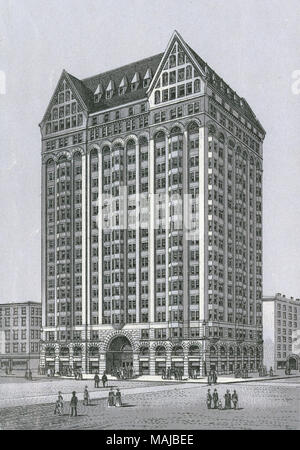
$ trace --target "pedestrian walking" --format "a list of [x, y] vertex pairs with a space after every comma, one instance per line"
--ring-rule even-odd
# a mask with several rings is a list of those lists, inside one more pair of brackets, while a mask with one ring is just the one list
[[72, 393], [72, 397], [70, 402], [71, 416], [71, 417], [75, 416], [76, 418], [77, 414], [77, 411], [78, 399], [74, 390]]
[[229, 391], [230, 390], [227, 390], [225, 396], [224, 394], [225, 402], [225, 409], [231, 409], [231, 395]]
[[210, 371], [208, 375], [208, 385], [211, 386], [212, 382], [212, 372]]
[[119, 389], [117, 387], [117, 391], [115, 395], [115, 405], [116, 407], [120, 407], [122, 406], [121, 393]]
[[236, 392], [236, 390], [234, 390], [231, 398], [233, 403], [234, 408], [235, 410], [237, 409], [238, 401], [238, 396]]
[[60, 416], [62, 415], [61, 405], [59, 401], [60, 400], [56, 400], [54, 412], [54, 415], [56, 415], [56, 414]]
[[213, 395], [212, 398], [213, 396], [214, 409], [217, 409], [218, 407], [219, 396], [218, 395], [217, 389], [214, 389]]
[[112, 386], [111, 388], [108, 395], [108, 407], [112, 407], [115, 406], [115, 396]]
[[54, 414], [62, 415], [63, 413], [63, 398], [60, 390], [58, 393], [58, 398], [56, 402], [55, 407]]
[[88, 406], [90, 402], [90, 398], [88, 388], [88, 386], [85, 386], [84, 394], [84, 398], [83, 403], [85, 406]]
[[208, 389], [206, 401], [207, 407], [209, 409], [211, 409], [212, 397], [210, 390], [211, 389]]
[[274, 376], [273, 375], [273, 369], [271, 365], [270, 370], [269, 374], [270, 372], [270, 377]]
[[214, 369], [213, 374], [213, 383], [216, 384], [217, 384], [217, 378], [218, 380], [217, 373]]
[[95, 388], [99, 388], [99, 383], [100, 379], [97, 371], [94, 377], [94, 384]]
[[106, 386], [106, 384], [108, 380], [105, 372], [104, 371], [102, 378], [102, 380], [103, 388], [107, 387]]

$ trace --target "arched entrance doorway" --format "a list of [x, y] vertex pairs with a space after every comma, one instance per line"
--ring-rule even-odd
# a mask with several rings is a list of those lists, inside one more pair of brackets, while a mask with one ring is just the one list
[[128, 370], [132, 369], [133, 365], [133, 353], [131, 344], [129, 340], [124, 336], [116, 336], [111, 342], [109, 346], [108, 350], [106, 354], [106, 369], [107, 373], [111, 374], [115, 374], [116, 370], [120, 369], [124, 369]]

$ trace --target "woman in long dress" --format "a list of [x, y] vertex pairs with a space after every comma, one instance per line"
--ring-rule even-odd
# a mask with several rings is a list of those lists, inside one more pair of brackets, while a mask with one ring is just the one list
[[121, 393], [119, 389], [117, 389], [117, 391], [115, 395], [115, 405], [116, 407], [120, 407], [122, 406]]
[[108, 399], [108, 407], [116, 406], [115, 405], [115, 395], [112, 387], [110, 391], [109, 390]]

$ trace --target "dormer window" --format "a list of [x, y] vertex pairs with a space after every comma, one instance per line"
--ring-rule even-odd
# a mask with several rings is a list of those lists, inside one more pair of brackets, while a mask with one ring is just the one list
[[103, 93], [103, 89], [101, 84], [100, 83], [97, 87], [96, 91], [94, 93], [94, 101], [95, 103], [99, 103], [99, 102], [101, 98]]
[[139, 74], [136, 72], [131, 82], [131, 90], [133, 91], [137, 90], [139, 85], [140, 79]]
[[114, 83], [111, 79], [106, 89], [106, 99], [108, 99], [112, 98], [112, 97], [114, 93]]
[[152, 77], [152, 73], [151, 69], [148, 68], [144, 78], [143, 81], [143, 87], [145, 88], [149, 87]]
[[124, 76], [119, 86], [119, 95], [124, 95], [126, 92], [128, 84], [126, 77], [127, 76]]

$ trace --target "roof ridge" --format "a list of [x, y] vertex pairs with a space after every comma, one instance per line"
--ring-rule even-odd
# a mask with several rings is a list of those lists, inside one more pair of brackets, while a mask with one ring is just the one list
[[142, 60], [137, 60], [131, 63], [127, 64], [123, 66], [117, 67], [113, 69], [108, 70], [86, 78], [81, 79], [80, 81], [84, 82], [93, 78], [103, 76], [111, 72], [118, 71], [116, 70], [124, 69], [138, 63], [141, 63], [147, 60], [149, 60], [156, 57], [164, 55], [164, 51], [160, 53], [156, 54], [146, 58], [140, 59]]

